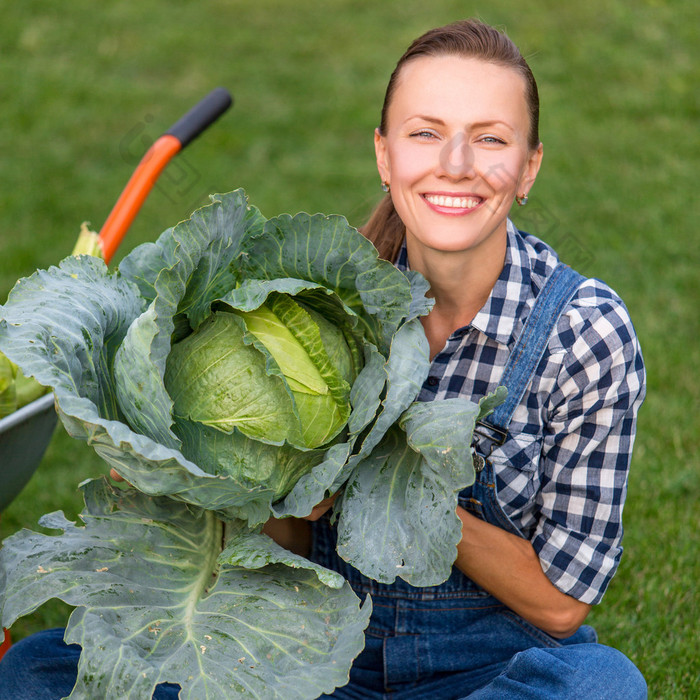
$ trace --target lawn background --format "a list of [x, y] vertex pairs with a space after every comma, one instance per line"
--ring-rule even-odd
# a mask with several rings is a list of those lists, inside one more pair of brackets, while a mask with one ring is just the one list
[[[547, 239], [580, 272], [607, 280], [625, 299], [639, 334], [648, 368], [648, 398], [642, 411], [625, 515], [625, 555], [604, 602], [589, 616], [603, 640], [629, 654], [648, 679], [651, 698], [700, 698], [698, 626], [698, 512], [700, 485], [698, 410], [700, 403], [698, 191], [699, 62], [697, 36], [700, 15], [696, 1], [594, 0], [575, 5], [547, 0], [489, 2], [434, 0], [295, 1], [107, 2], [8, 2], [0, 29], [0, 294], [3, 300], [17, 278], [55, 263], [70, 252], [83, 219], [99, 229], [148, 144], [215, 86], [223, 85], [234, 94], [236, 106], [168, 166], [134, 224], [114, 263], [135, 244], [150, 240], [206, 202], [208, 193], [244, 187], [264, 215], [302, 211], [344, 214], [359, 226], [381, 194], [373, 159], [372, 136], [388, 76], [406, 45], [426, 28], [475, 15], [508, 31], [529, 60], [540, 85], [545, 161], [527, 208], [513, 213], [519, 225]], [[81, 506], [76, 484], [107, 470], [87, 446], [73, 441], [59, 427], [36, 477], [1, 517], [0, 538], [35, 524], [41, 514], [62, 508], [73, 519]], [[14, 639], [66, 620], [67, 607], [50, 604], [14, 625]]]

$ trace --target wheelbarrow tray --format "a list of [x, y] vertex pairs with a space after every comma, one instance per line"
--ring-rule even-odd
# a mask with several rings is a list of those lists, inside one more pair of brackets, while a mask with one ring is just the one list
[[24, 487], [38, 467], [49, 444], [57, 422], [57, 415], [54, 405], [54, 396], [52, 391], [0, 420], [0, 513], [6, 508]]

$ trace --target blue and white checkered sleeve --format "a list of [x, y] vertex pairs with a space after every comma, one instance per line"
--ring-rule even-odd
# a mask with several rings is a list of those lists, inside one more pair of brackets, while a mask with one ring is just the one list
[[622, 515], [638, 411], [645, 394], [645, 371], [639, 344], [626, 308], [616, 295], [600, 282], [589, 280], [579, 291], [570, 308], [560, 320], [555, 341], [559, 344], [559, 373], [548, 404], [548, 417], [542, 456], [537, 525], [532, 541], [547, 576], [559, 589], [583, 602], [594, 604], [600, 601], [618, 566], [622, 550]]

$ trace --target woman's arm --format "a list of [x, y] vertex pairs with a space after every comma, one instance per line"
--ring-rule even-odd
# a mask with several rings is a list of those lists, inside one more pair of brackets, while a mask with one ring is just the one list
[[537, 390], [549, 396], [540, 413], [546, 421], [531, 514], [526, 540], [487, 524], [458, 507], [464, 535], [458, 549], [457, 567], [481, 586], [527, 620], [556, 637], [570, 636], [584, 620], [592, 604], [599, 602], [620, 561], [622, 528], [621, 517], [635, 429], [637, 412], [644, 396], [644, 364], [632, 324], [622, 301], [603, 283], [589, 280], [568, 314], [562, 314], [554, 339], [550, 386], [545, 382]]
[[589, 605], [581, 602], [557, 589], [544, 574], [537, 556], [530, 542], [475, 517], [459, 506], [456, 511], [462, 522], [462, 539], [457, 548], [457, 558], [455, 565], [468, 577], [523, 618], [554, 637], [565, 638], [573, 634], [584, 621], [590, 609]]
[[[586, 618], [591, 607], [559, 591], [545, 576], [533, 547], [529, 542], [481, 520], [459, 507], [456, 511], [463, 524], [463, 538], [458, 547], [455, 565], [466, 575], [522, 617], [554, 637], [564, 638], [574, 633]], [[335, 497], [322, 501], [306, 519], [291, 518], [269, 519], [262, 531], [282, 546], [297, 554], [308, 556], [311, 544], [310, 521], [317, 519], [330, 508]]]

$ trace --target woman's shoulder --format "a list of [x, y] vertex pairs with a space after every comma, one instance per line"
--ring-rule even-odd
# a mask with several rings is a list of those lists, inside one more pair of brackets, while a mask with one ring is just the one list
[[557, 332], [553, 335], [550, 352], [567, 352], [570, 362], [585, 364], [588, 357], [604, 364], [622, 362], [632, 367], [641, 361], [641, 352], [636, 332], [629, 312], [623, 300], [616, 291], [600, 279], [586, 278], [579, 287], [558, 321]]
[[[583, 280], [562, 313], [550, 342], [549, 352], [570, 351], [577, 345], [596, 347], [599, 353], [604, 350], [612, 352], [624, 346], [637, 347], [636, 332], [628, 309], [620, 295], [611, 285], [600, 279], [584, 276]], [[520, 231], [521, 244], [527, 252], [530, 263], [532, 288], [535, 295], [541, 290], [547, 279], [559, 262], [564, 262], [550, 245], [533, 235]]]

